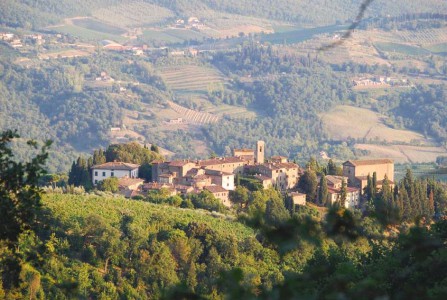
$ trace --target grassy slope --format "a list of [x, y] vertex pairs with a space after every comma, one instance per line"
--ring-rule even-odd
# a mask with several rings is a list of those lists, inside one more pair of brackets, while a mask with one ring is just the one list
[[58, 219], [63, 223], [66, 223], [73, 219], [82, 220], [88, 216], [94, 214], [100, 215], [114, 224], [118, 224], [123, 213], [125, 213], [133, 215], [136, 223], [143, 227], [160, 220], [166, 223], [184, 226], [191, 222], [194, 222], [207, 225], [215, 231], [224, 236], [234, 236], [240, 239], [254, 236], [254, 231], [240, 223], [234, 221], [229, 217], [213, 215], [212, 213], [200, 210], [182, 209], [169, 206], [157, 205], [141, 201], [132, 200], [128, 200], [122, 197], [87, 195], [86, 196], [74, 195], [48, 194], [44, 196], [43, 202], [45, 207], [50, 209], [54, 217]]
[[[393, 144], [391, 145], [363, 144], [356, 144], [355, 148], [363, 150], [367, 150], [371, 153], [363, 158], [389, 157], [393, 159], [398, 163], [423, 163], [434, 162], [438, 156], [442, 156], [447, 154], [444, 148], [433, 145], [431, 141], [425, 138], [421, 134], [408, 130], [401, 130], [390, 128], [383, 123], [384, 116], [367, 109], [344, 105], [335, 107], [332, 111], [322, 115], [322, 119], [326, 127], [330, 137], [335, 140], [345, 140], [349, 137], [358, 139], [365, 138], [368, 140], [386, 141]], [[419, 141], [420, 146], [405, 145], [413, 141]]]

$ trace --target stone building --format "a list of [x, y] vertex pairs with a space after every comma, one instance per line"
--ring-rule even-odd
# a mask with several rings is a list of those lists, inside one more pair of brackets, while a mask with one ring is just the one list
[[298, 181], [299, 175], [299, 167], [295, 163], [266, 163], [256, 166], [256, 172], [271, 179], [272, 185], [278, 188], [283, 191], [295, 188]]
[[351, 160], [343, 163], [343, 176], [348, 177], [348, 186], [353, 187], [360, 188], [361, 192], [366, 187], [367, 181], [367, 176], [372, 177], [375, 171], [379, 187], [386, 174], [386, 176], [393, 184], [394, 180], [394, 162], [389, 159], [374, 159], [372, 160]]

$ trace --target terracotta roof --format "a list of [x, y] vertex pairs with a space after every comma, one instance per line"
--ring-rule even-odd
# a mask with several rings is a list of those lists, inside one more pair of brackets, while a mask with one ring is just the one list
[[338, 183], [342, 183], [342, 179], [343, 181], [344, 179], [347, 184], [348, 177], [341, 176], [327, 175], [325, 176], [328, 183], [330, 182], [335, 184]]
[[215, 186], [207, 186], [203, 188], [211, 192], [212, 193], [216, 193], [229, 192], [222, 187], [217, 185], [213, 185]]
[[[334, 194], [339, 194], [341, 191], [341, 189], [337, 189], [330, 187], [328, 187], [328, 192]], [[361, 190], [357, 188], [347, 187], [346, 189], [348, 193], [357, 192], [358, 192]]]
[[293, 169], [293, 168], [297, 169], [299, 168], [297, 164], [291, 163], [277, 163], [271, 162], [269, 163], [265, 163], [264, 166], [268, 168], [273, 170], [284, 169]]
[[136, 178], [123, 177], [118, 179], [118, 185], [122, 187], [126, 187], [137, 184], [142, 183], [140, 184], [144, 183], [144, 179]]
[[192, 179], [197, 180], [205, 180], [209, 179], [209, 176], [205, 175], [197, 175], [192, 177], [194, 178]]
[[155, 189], [166, 188], [173, 188], [173, 184], [160, 183], [156, 182], [151, 182], [143, 185], [143, 190]]
[[123, 162], [108, 162], [106, 163], [92, 166], [92, 169], [96, 169], [113, 170], [133, 170], [140, 167], [140, 165], [136, 164], [127, 163]]
[[188, 160], [175, 160], [177, 161], [173, 161], [166, 163], [170, 166], [178, 167], [182, 167], [190, 163], [194, 163]]
[[261, 180], [261, 181], [272, 180], [271, 178], [263, 175], [254, 175], [255, 178]]
[[343, 165], [362, 166], [367, 165], [389, 164], [393, 164], [394, 162], [390, 159], [372, 159], [370, 160], [352, 160], [346, 161]]
[[197, 163], [201, 166], [207, 166], [224, 164], [231, 163], [244, 163], [244, 160], [239, 159], [241, 158], [233, 157], [225, 157], [223, 158], [217, 158], [200, 161]]

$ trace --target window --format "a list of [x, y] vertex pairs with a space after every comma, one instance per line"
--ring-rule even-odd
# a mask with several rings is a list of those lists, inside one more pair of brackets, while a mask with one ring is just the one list
[[106, 176], [106, 172], [102, 172], [102, 176], [105, 177]]
[[[98, 182], [98, 180], [95, 180], [95, 184], [99, 183]], [[96, 171], [96, 173], [97, 173], [97, 172]]]
[[112, 178], [114, 176], [114, 172], [112, 170], [111, 174]]
[[96, 176], [98, 176], [98, 171], [95, 171], [94, 174]]
[[229, 183], [227, 183], [227, 187], [229, 187]]

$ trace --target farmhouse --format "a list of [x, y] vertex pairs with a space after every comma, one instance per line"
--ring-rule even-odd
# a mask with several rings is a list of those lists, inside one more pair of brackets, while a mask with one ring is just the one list
[[306, 194], [304, 194], [296, 192], [292, 192], [287, 195], [291, 198], [293, 204], [296, 205], [306, 205]]
[[[347, 191], [345, 204], [345, 208], [354, 208], [358, 206], [359, 205], [360, 193], [360, 189], [357, 188], [347, 187], [346, 190]], [[331, 205], [340, 200], [341, 189], [337, 188], [328, 187], [328, 198], [326, 204]]]
[[97, 165], [92, 166], [92, 180], [95, 185], [100, 181], [110, 177], [115, 177], [120, 178], [124, 177], [133, 178], [138, 178], [138, 169], [140, 165], [122, 162], [108, 162], [103, 164]]
[[271, 179], [272, 185], [278, 188], [283, 191], [294, 188], [298, 182], [299, 174], [299, 168], [297, 164], [287, 162], [281, 163], [271, 162], [257, 165], [255, 169], [259, 174], [267, 177]]
[[387, 175], [388, 180], [394, 183], [394, 162], [389, 159], [374, 159], [372, 160], [354, 160], [346, 161], [343, 165], [343, 176], [348, 177], [348, 186], [360, 188], [361, 192], [366, 187], [367, 181], [367, 176], [372, 177], [375, 172], [378, 182], [378, 186]]
[[222, 201], [222, 202], [225, 206], [230, 207], [231, 205], [231, 203], [229, 199], [229, 191], [226, 190], [220, 186], [215, 185], [213, 186], [206, 186], [204, 189], [212, 193], [214, 197]]

